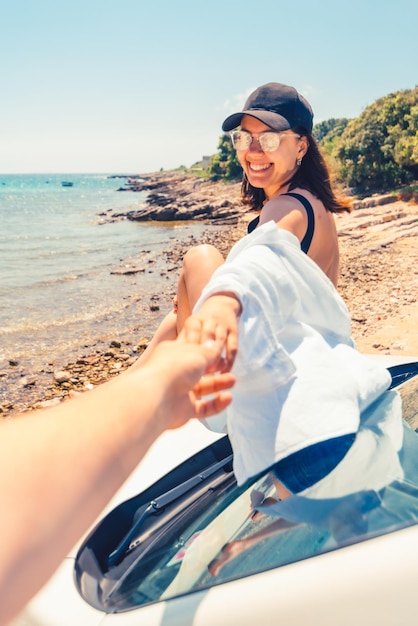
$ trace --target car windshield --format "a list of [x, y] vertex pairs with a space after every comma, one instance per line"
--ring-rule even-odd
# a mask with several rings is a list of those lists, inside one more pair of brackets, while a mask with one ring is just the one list
[[[163, 484], [163, 492], [151, 499], [155, 485], [138, 499], [133, 499], [121, 506], [100, 524], [79, 551], [76, 564], [76, 581], [80, 592], [90, 604], [107, 612], [126, 611], [148, 603], [169, 598], [306, 559], [418, 523], [418, 436], [415, 430], [418, 426], [418, 377], [415, 371], [398, 379], [397, 388], [387, 392], [373, 404], [364, 420], [366, 426], [358, 434], [355, 444], [336, 468], [310, 490], [281, 500], [270, 472], [259, 476], [243, 486], [237, 486], [231, 467], [231, 451], [226, 437], [202, 452], [205, 470], [199, 467], [200, 457], [193, 459], [198, 469], [179, 485]], [[183, 464], [180, 469], [183, 473], [190, 466]]]

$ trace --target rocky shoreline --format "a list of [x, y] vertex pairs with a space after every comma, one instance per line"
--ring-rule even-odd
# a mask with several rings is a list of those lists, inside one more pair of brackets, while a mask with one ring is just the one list
[[111, 210], [101, 215], [103, 222], [120, 220], [168, 222], [175, 221], [201, 220], [211, 224], [236, 224], [240, 216], [245, 212], [240, 200], [240, 183], [233, 183], [213, 182], [182, 172], [147, 174], [136, 177], [127, 177], [126, 185], [118, 189], [118, 191], [139, 192], [147, 192], [147, 197], [142, 207], [125, 213], [116, 212]]
[[[354, 202], [354, 211], [349, 215], [337, 216], [341, 255], [341, 275], [339, 289], [350, 311], [353, 327], [353, 335], [360, 350], [370, 353], [418, 356], [418, 302], [418, 205], [398, 200], [393, 196], [387, 195]], [[104, 222], [123, 219], [164, 221], [198, 219], [208, 224], [228, 225], [220, 230], [207, 229], [199, 242], [213, 243], [225, 254], [246, 231], [246, 226], [250, 216], [240, 202], [240, 184], [213, 183], [182, 173], [160, 173], [128, 178], [122, 191], [150, 191], [144, 207], [124, 215], [110, 211], [100, 215], [99, 220]], [[53, 362], [48, 363], [39, 371], [29, 372], [13, 359], [0, 365], [0, 376], [6, 384], [13, 380], [8, 396], [0, 406], [0, 416], [4, 418], [26, 410], [54, 405], [67, 397], [72, 390], [83, 391], [119, 374], [133, 363], [146, 346], [151, 337], [141, 336], [141, 329], [135, 328], [127, 340], [109, 339], [107, 346], [92, 346], [68, 364], [59, 367]], [[174, 292], [182, 258], [190, 243], [175, 240], [171, 250], [166, 252], [168, 293], [170, 297]], [[165, 313], [164, 307], [157, 306], [153, 322], [155, 329]]]

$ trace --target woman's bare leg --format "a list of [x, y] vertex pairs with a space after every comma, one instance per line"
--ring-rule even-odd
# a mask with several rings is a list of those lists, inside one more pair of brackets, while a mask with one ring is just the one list
[[167, 340], [175, 340], [177, 336], [177, 315], [171, 310], [162, 321], [156, 331], [143, 353], [138, 358], [132, 366], [134, 368], [141, 366], [148, 360], [156, 346], [161, 342]]
[[183, 327], [185, 320], [191, 315], [193, 308], [200, 296], [203, 289], [208, 283], [213, 274], [218, 267], [224, 263], [224, 259], [220, 252], [212, 245], [204, 244], [190, 249], [186, 254], [183, 260], [183, 265], [180, 273], [177, 290], [177, 331], [179, 332]]
[[209, 281], [214, 272], [224, 261], [220, 252], [213, 246], [205, 244], [190, 249], [185, 255], [178, 283], [175, 310], [171, 311], [162, 321], [156, 332], [145, 350], [132, 367], [140, 366], [145, 363], [158, 343], [165, 340], [175, 340], [185, 321], [190, 315], [203, 289]]

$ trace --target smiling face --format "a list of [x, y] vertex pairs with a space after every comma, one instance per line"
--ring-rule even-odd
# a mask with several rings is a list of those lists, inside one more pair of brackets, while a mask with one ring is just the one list
[[[263, 188], [268, 199], [272, 198], [280, 192], [285, 184], [290, 179], [297, 169], [297, 160], [305, 155], [308, 146], [306, 137], [300, 137], [289, 130], [281, 134], [281, 141], [278, 149], [273, 152], [263, 152], [258, 142], [255, 138], [247, 150], [237, 150], [237, 157], [251, 185], [257, 188]], [[241, 129], [257, 136], [260, 133], [271, 131], [272, 129], [260, 121], [248, 115], [244, 115], [241, 122]]]

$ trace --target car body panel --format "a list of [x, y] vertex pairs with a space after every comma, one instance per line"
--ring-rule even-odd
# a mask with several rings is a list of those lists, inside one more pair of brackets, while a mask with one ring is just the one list
[[108, 616], [89, 606], [80, 598], [73, 584], [73, 559], [67, 559], [41, 593], [31, 602], [18, 622], [20, 626], [135, 626], [142, 624], [149, 626], [231, 626], [237, 624], [244, 626], [285, 624], [289, 626], [338, 626], [366, 624], [378, 624], [382, 626], [404, 626], [416, 623], [416, 599], [413, 589], [418, 576], [418, 527], [414, 526], [394, 533], [296, 563], [167, 601], [145, 606], [137, 610]]

